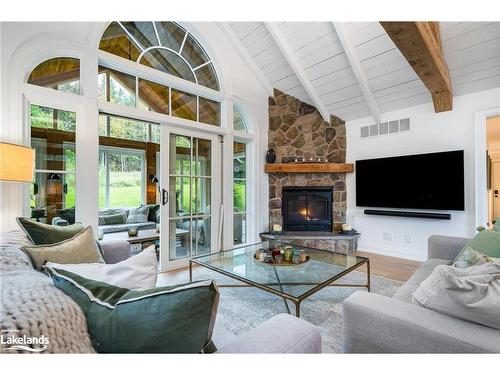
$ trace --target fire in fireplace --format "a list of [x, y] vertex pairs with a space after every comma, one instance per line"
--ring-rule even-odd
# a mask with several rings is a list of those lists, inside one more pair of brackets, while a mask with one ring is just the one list
[[333, 220], [332, 215], [333, 191], [333, 187], [283, 187], [282, 194], [282, 205], [283, 231], [332, 231], [332, 224]]

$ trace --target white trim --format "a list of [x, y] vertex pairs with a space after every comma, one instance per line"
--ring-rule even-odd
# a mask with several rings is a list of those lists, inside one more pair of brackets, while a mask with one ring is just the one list
[[224, 99], [225, 95], [222, 90], [218, 91], [175, 76], [150, 67], [145, 66], [133, 61], [122, 58], [105, 51], [100, 50], [98, 51], [99, 59], [99, 65], [141, 78], [196, 95], [200, 95], [209, 99], [220, 101]]
[[201, 64], [191, 70], [195, 71], [205, 66], [210, 64], [211, 63], [213, 62], [210, 60], [208, 60], [208, 61], [202, 64]]
[[185, 31], [185, 34], [181, 45], [179, 51], [176, 53], [179, 55], [181, 55], [185, 44], [189, 33], [186, 29]]
[[156, 37], [157, 38], [158, 46], [162, 46], [161, 41], [159, 37], [159, 36], [156, 25], [156, 21], [150, 21], [152, 22]]
[[376, 123], [380, 123], [381, 114], [374, 95], [369, 86], [369, 84], [355, 49], [349, 37], [349, 33], [346, 29], [344, 24], [339, 22], [332, 22], [335, 30], [346, 55], [347, 59], [350, 64], [354, 74], [357, 80], [371, 113], [374, 118]]
[[288, 63], [307, 93], [309, 97], [326, 122], [330, 122], [330, 113], [324, 104], [302, 66], [293, 50], [290, 46], [284, 35], [280, 32], [279, 27], [275, 23], [267, 22], [263, 22], [269, 32]]
[[170, 126], [183, 129], [190, 129], [196, 131], [200, 131], [204, 133], [215, 134], [221, 134], [223, 135], [228, 133], [227, 129], [220, 126], [216, 126], [195, 121], [183, 119], [181, 118], [152, 111], [148, 111], [115, 103], [111, 103], [99, 100], [97, 104], [100, 112], [117, 116], [126, 117], [147, 122], [166, 123]]
[[217, 25], [228, 38], [233, 46], [236, 50], [239, 55], [245, 63], [249, 69], [256, 77], [258, 81], [261, 85], [263, 89], [267, 92], [269, 96], [273, 96], [273, 87], [268, 79], [257, 65], [255, 61], [243, 45], [231, 27], [227, 22], [218, 22]]
[[493, 116], [500, 115], [500, 107], [498, 108], [493, 108], [488, 110], [480, 111], [474, 113], [474, 158], [475, 208], [475, 227], [482, 226], [486, 227], [488, 222], [488, 211], [487, 188], [486, 177], [487, 179], [486, 160], [487, 141], [486, 124], [487, 118]]

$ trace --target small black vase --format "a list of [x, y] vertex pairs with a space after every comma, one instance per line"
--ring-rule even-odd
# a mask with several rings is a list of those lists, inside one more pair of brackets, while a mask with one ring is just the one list
[[274, 163], [276, 160], [276, 153], [273, 149], [269, 149], [266, 154], [266, 162], [269, 163]]

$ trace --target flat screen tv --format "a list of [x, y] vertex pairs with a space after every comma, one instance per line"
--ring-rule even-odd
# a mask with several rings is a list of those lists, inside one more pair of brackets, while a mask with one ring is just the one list
[[356, 161], [356, 205], [360, 207], [376, 207], [410, 209], [451, 210], [464, 211], [464, 151], [454, 151], [423, 154], [363, 160]]

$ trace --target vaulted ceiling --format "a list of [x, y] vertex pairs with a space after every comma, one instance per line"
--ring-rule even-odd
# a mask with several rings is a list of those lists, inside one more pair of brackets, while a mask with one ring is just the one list
[[[317, 107], [323, 115], [333, 114], [345, 120], [350, 120], [395, 110], [432, 101], [431, 95], [379, 22], [332, 23], [328, 22], [278, 22], [274, 23], [252, 22], [229, 22], [229, 30], [251, 58], [252, 64], [269, 85]], [[439, 22], [442, 50], [448, 67], [454, 96], [500, 87], [500, 22]]]

